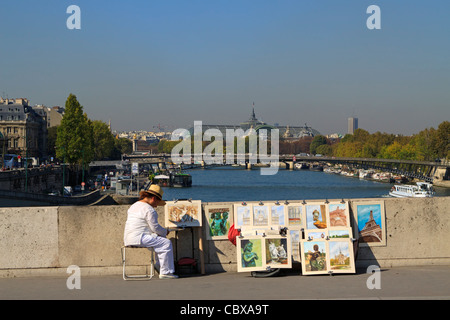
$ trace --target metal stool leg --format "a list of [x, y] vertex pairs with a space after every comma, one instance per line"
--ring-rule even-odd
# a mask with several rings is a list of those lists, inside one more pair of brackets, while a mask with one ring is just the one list
[[142, 275], [130, 275], [126, 274], [126, 249], [138, 248], [142, 248], [140, 247], [123, 246], [121, 249], [122, 260], [123, 270], [123, 279], [126, 280], [151, 280], [154, 275], [154, 269], [155, 271], [154, 264], [154, 252], [152, 248], [150, 251], [151, 256], [150, 267], [150, 273], [146, 272], [146, 274]]

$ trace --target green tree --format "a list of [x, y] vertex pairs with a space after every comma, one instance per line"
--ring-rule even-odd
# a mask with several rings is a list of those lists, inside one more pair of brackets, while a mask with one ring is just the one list
[[115, 144], [114, 137], [110, 131], [109, 126], [105, 123], [96, 119], [95, 121], [92, 121], [93, 135], [93, 141], [95, 146], [94, 153], [94, 160], [101, 160], [105, 158], [108, 158], [112, 156]]
[[313, 139], [310, 146], [310, 151], [311, 155], [318, 153], [316, 149], [320, 146], [326, 144], [327, 144], [327, 140], [325, 136], [321, 135], [318, 135], [313, 138]]
[[57, 136], [57, 132], [58, 126], [54, 126], [47, 129], [47, 153], [49, 158], [52, 157], [56, 157], [56, 151], [55, 149]]
[[83, 108], [77, 100], [76, 95], [70, 94], [65, 103], [65, 113], [57, 130], [57, 136], [55, 146], [57, 158], [72, 165], [90, 162], [93, 158], [93, 130], [87, 115], [83, 113]]
[[439, 125], [437, 130], [436, 131], [435, 135], [432, 140], [432, 147], [437, 157], [442, 158], [450, 158], [450, 122], [448, 121], [444, 121]]

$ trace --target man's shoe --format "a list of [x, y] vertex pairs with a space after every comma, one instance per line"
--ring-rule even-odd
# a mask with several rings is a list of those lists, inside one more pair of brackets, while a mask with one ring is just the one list
[[177, 279], [178, 277], [177, 275], [173, 274], [160, 274], [159, 277], [161, 279]]

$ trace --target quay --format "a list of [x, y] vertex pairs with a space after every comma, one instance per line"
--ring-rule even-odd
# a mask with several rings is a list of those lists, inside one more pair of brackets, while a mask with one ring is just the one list
[[[201, 307], [205, 305], [216, 308], [216, 315], [223, 315], [225, 307], [231, 303], [242, 304], [266, 304], [271, 318], [281, 306], [285, 310], [297, 308], [294, 300], [450, 300], [450, 217], [448, 213], [450, 197], [398, 199], [391, 198], [384, 199], [386, 219], [386, 245], [377, 247], [359, 247], [355, 274], [343, 274], [303, 276], [298, 265], [283, 271], [278, 277], [254, 278], [249, 272], [237, 273], [236, 247], [228, 240], [214, 241], [203, 238], [203, 246], [199, 241], [199, 233], [187, 229], [176, 234], [172, 231], [168, 237], [173, 241], [176, 259], [183, 257], [193, 257], [198, 261], [203, 257], [207, 272], [179, 273], [181, 278], [174, 280], [162, 280], [155, 277], [148, 281], [123, 281], [122, 276], [121, 253], [124, 226], [129, 205], [39, 207], [25, 208], [0, 208], [0, 300], [144, 300], [152, 306], [167, 307], [167, 315], [179, 315], [187, 305]], [[149, 252], [145, 248], [130, 253], [128, 272], [144, 273], [149, 260]], [[69, 287], [70, 266], [80, 267], [79, 288]], [[164, 222], [164, 210], [158, 207], [160, 223]], [[354, 201], [362, 199], [348, 199], [349, 207]]]
[[[380, 276], [380, 287], [371, 289], [367, 285], [372, 275], [361, 269], [354, 275], [315, 276], [309, 277], [300, 276], [293, 272], [278, 277], [264, 278], [253, 278], [248, 273], [226, 272], [203, 275], [183, 276], [175, 280], [161, 280], [156, 278], [148, 281], [125, 281], [119, 276], [85, 276], [81, 273], [80, 289], [67, 289], [66, 282], [68, 276], [12, 278], [0, 278], [0, 300], [154, 300], [146, 302], [146, 306], [171, 306], [166, 311], [177, 316], [183, 306], [206, 306], [212, 300], [215, 307], [223, 307], [231, 303], [263, 303], [268, 305], [269, 311], [273, 312], [277, 305], [291, 309], [297, 308], [295, 300], [406, 300], [450, 300], [450, 267], [446, 266], [428, 265], [430, 266], [381, 268], [379, 272]], [[165, 305], [162, 300], [171, 301]], [[352, 308], [359, 305], [352, 304]]]
[[[77, 265], [86, 276], [120, 276], [122, 272], [121, 253], [120, 249], [123, 243], [123, 232], [129, 205], [104, 205], [102, 206], [68, 206], [0, 208], [0, 278], [30, 277], [37, 276], [65, 276], [68, 266]], [[424, 198], [346, 199], [352, 212], [354, 204], [357, 200], [371, 201], [384, 201], [385, 213], [386, 245], [381, 246], [359, 247], [356, 262], [356, 268], [366, 268], [372, 265], [376, 265], [382, 268], [441, 265], [450, 267], [450, 218], [448, 211], [450, 204], [450, 197]], [[224, 272], [237, 272], [236, 247], [228, 240], [207, 240], [206, 233], [207, 228], [203, 227], [196, 230], [188, 229], [176, 233], [171, 231], [169, 238], [173, 241], [176, 260], [185, 257], [192, 257], [199, 262], [203, 259], [206, 275]], [[145, 248], [132, 259], [130, 272], [142, 272], [148, 264], [149, 254]], [[164, 208], [157, 207], [160, 223], [164, 226]], [[217, 202], [201, 204], [226, 204]]]

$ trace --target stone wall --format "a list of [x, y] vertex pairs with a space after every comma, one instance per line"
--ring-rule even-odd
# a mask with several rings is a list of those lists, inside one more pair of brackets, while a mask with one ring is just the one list
[[[109, 206], [81, 206], [10, 208], [0, 208], [0, 277], [11, 277], [45, 275], [66, 275], [67, 266], [76, 265], [80, 267], [84, 275], [120, 275], [122, 271], [120, 249], [123, 242], [123, 233], [128, 205], [113, 205]], [[387, 243], [382, 247], [362, 247], [358, 249], [357, 266], [361, 267], [376, 264], [381, 267], [402, 266], [412, 266], [436, 264], [450, 265], [450, 218], [449, 213], [450, 197], [436, 197], [427, 199], [373, 199], [385, 201]], [[236, 271], [236, 247], [227, 240], [214, 241], [206, 240], [205, 228], [201, 228], [203, 235], [203, 255], [207, 273], [226, 271]], [[186, 229], [177, 233], [168, 234], [174, 243], [176, 259], [194, 256], [200, 263], [198, 229]], [[149, 252], [145, 249], [141, 249], [129, 256], [131, 272], [142, 272], [149, 260]], [[160, 223], [164, 225], [164, 208], [158, 208]], [[353, 203], [354, 199], [349, 201], [351, 210]]]

